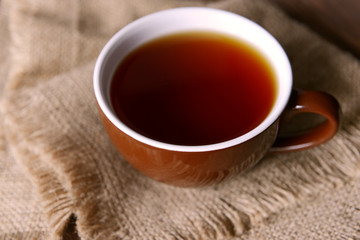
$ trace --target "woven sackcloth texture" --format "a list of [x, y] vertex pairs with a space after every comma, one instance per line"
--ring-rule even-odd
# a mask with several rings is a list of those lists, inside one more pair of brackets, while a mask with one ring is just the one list
[[[29, 177], [26, 171], [25, 166], [15, 161], [11, 154], [4, 135], [4, 131], [2, 123], [2, 113], [0, 119], [1, 124], [0, 127], [0, 239], [43, 239], [47, 230], [45, 214], [40, 204], [35, 186], [29, 181]], [[9, 52], [10, 36], [8, 25], [8, 5], [1, 3], [0, 8], [0, 92], [2, 93], [6, 82], [10, 64]]]
[[[0, 239], [69, 239], [73, 238], [88, 239], [312, 239], [360, 239], [360, 103], [360, 63], [349, 53], [339, 49], [267, 2], [258, 0], [223, 0], [213, 1], [187, 0], [135, 0], [127, 1], [65, 0], [61, 1], [21, 0], [3, 0], [0, 6], [1, 18], [0, 41], [1, 119], [0, 144]], [[283, 46], [289, 56], [294, 72], [294, 86], [300, 88], [322, 90], [333, 94], [341, 104], [343, 112], [342, 128], [334, 138], [321, 146], [301, 152], [266, 157], [253, 169], [231, 181], [212, 187], [196, 189], [186, 189], [169, 186], [153, 181], [139, 173], [124, 160], [111, 144], [100, 121], [92, 88], [92, 76], [95, 59], [106, 42], [116, 31], [137, 18], [155, 11], [178, 6], [205, 6], [226, 9], [254, 20], [273, 34]]]

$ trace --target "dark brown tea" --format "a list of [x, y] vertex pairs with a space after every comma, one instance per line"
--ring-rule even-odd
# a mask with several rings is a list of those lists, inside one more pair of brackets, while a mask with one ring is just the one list
[[110, 95], [113, 108], [120, 120], [137, 132], [152, 139], [167, 143], [181, 145], [204, 145], [217, 143], [238, 137], [253, 129], [263, 121], [269, 113], [274, 103], [276, 92], [276, 86], [272, 69], [267, 61], [258, 51], [248, 44], [221, 34], [202, 32], [190, 32], [171, 35], [159, 38], [145, 44], [131, 52], [118, 66], [113, 76]]

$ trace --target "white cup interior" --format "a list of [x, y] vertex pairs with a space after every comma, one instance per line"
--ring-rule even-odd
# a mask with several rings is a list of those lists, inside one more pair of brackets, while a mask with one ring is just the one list
[[[97, 101], [100, 107], [109, 120], [122, 131], [137, 140], [155, 147], [177, 151], [195, 152], [216, 150], [236, 145], [252, 138], [267, 129], [270, 125], [276, 121], [284, 109], [290, 96], [292, 85], [292, 75], [290, 63], [283, 49], [274, 37], [261, 27], [255, 23], [241, 16], [222, 10], [208, 8], [190, 7], [185, 8], [178, 8], [166, 10], [148, 15], [133, 22], [128, 25], [115, 34], [105, 46], [99, 56], [96, 63], [94, 73], [94, 89]], [[264, 121], [254, 129], [245, 134], [233, 139], [219, 143], [207, 145], [195, 146], [186, 146], [169, 144], [157, 141], [144, 136], [134, 131], [118, 119], [114, 113], [110, 103], [109, 90], [112, 76], [116, 68], [123, 58], [131, 51], [140, 45], [153, 39], [161, 36], [184, 31], [211, 31], [229, 35], [247, 42], [256, 48], [267, 58], [273, 69], [277, 86], [277, 95], [273, 108]]]

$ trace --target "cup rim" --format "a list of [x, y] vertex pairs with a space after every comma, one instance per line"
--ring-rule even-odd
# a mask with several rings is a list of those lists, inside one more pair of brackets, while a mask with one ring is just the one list
[[[256, 23], [240, 15], [228, 11], [205, 7], [179, 7], [155, 12], [140, 18], [132, 22], [121, 29], [109, 40], [100, 53], [96, 61], [93, 76], [93, 86], [97, 102], [101, 110], [111, 123], [118, 129], [127, 135], [138, 141], [156, 148], [164, 149], [173, 151], [190, 152], [200, 152], [213, 151], [232, 147], [247, 141], [262, 133], [274, 123], [279, 117], [285, 108], [291, 93], [292, 85], [292, 74], [290, 62], [285, 52], [278, 41], [266, 30]], [[113, 49], [113, 47], [121, 37], [133, 28], [142, 24], [154, 18], [164, 15], [170, 16], [176, 14], [185, 14], [188, 12], [196, 13], [204, 12], [211, 14], [216, 14], [220, 16], [233, 18], [242, 23], [249, 25], [257, 31], [263, 32], [268, 37], [267, 42], [271, 41], [282, 61], [281, 70], [279, 66], [277, 71], [281, 71], [281, 78], [287, 78], [288, 84], [284, 88], [281, 93], [277, 93], [277, 97], [273, 107], [268, 115], [257, 127], [242, 135], [232, 139], [217, 143], [204, 145], [179, 145], [167, 143], [155, 140], [145, 136], [133, 130], [125, 124], [118, 118], [104, 98], [103, 90], [101, 87], [101, 74], [104, 68], [104, 63], [106, 63], [106, 59]], [[280, 87], [277, 86], [279, 92]]]

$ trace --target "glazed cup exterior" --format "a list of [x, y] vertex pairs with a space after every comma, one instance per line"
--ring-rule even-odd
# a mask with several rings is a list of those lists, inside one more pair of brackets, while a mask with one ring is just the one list
[[[111, 38], [100, 54], [96, 63], [94, 73], [94, 88], [100, 114], [106, 130], [112, 142], [125, 159], [139, 171], [155, 180], [177, 186], [191, 187], [208, 185], [220, 182], [225, 179], [238, 174], [254, 166], [268, 151], [276, 139], [279, 125], [279, 117], [285, 108], [290, 96], [292, 87], [292, 75], [289, 61], [283, 49], [271, 34], [255, 23], [243, 17], [227, 11], [200, 7], [170, 9], [151, 14], [135, 21], [123, 28]], [[264, 121], [254, 129], [243, 135], [225, 142], [199, 146], [184, 146], [165, 143], [148, 138], [132, 130], [116, 117], [111, 105], [109, 92], [112, 75], [121, 60], [137, 47], [157, 37], [184, 31], [211, 31], [235, 37], [252, 45], [260, 51], [268, 60], [274, 72], [277, 90], [275, 103], [271, 111]]]

